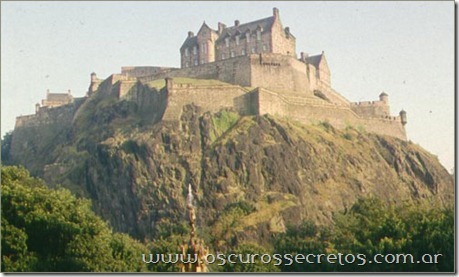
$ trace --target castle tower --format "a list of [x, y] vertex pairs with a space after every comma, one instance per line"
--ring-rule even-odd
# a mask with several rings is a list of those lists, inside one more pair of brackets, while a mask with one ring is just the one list
[[[94, 72], [93, 71], [90, 75], [90, 85], [88, 89], [87, 95], [89, 96], [96, 92], [101, 82], [102, 81], [98, 79], [96, 73]], [[70, 94], [70, 89], [69, 92]]]
[[384, 92], [382, 92], [379, 96], [380, 101], [385, 102], [387, 105], [388, 103], [388, 94], [387, 94]]
[[406, 111], [405, 111], [402, 109], [399, 114], [400, 116], [401, 122], [403, 126], [407, 124], [407, 118]]

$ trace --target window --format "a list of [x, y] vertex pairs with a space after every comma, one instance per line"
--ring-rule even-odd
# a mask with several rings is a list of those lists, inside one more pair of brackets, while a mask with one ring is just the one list
[[185, 56], [188, 57], [189, 55], [189, 49], [187, 48], [185, 48]]
[[251, 51], [252, 53], [256, 53], [256, 51], [255, 47], [252, 47]]
[[229, 38], [225, 38], [225, 41], [226, 47], [229, 47]]
[[201, 52], [205, 54], [207, 53], [207, 44], [206, 43], [202, 43], [201, 48]]
[[201, 59], [201, 64], [204, 64], [204, 59]]
[[261, 40], [261, 32], [259, 29], [257, 32], [257, 40]]
[[193, 49], [193, 54], [195, 54], [196, 56], [197, 52], [197, 46], [194, 46]]
[[235, 56], [235, 54], [233, 50], [232, 52], [231, 50], [230, 55], [231, 58]]
[[266, 52], [267, 50], [267, 46], [265, 45], [263, 45], [263, 52]]
[[250, 41], [250, 33], [246, 33], [246, 38], [248, 44]]
[[241, 55], [244, 55], [242, 56], [246, 55], [246, 50], [244, 49], [242, 49]]
[[226, 57], [225, 56], [225, 53], [222, 53], [221, 58], [223, 61]]
[[240, 37], [238, 36], [236, 36], [236, 45], [240, 45], [239, 44]]
[[190, 67], [189, 66], [189, 62], [186, 62], [185, 65], [186, 68]]
[[198, 61], [199, 60], [195, 59], [194, 64], [196, 67], [198, 65]]

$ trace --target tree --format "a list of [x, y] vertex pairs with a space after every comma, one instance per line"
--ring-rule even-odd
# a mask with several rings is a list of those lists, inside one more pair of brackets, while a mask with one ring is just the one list
[[16, 167], [3, 167], [1, 171], [2, 181], [2, 242], [2, 271], [13, 272], [93, 272], [116, 271], [146, 271], [146, 265], [141, 262], [141, 253], [147, 250], [142, 245], [126, 235], [118, 234], [113, 234], [108, 225], [91, 211], [91, 204], [89, 200], [76, 198], [66, 189], [52, 190], [48, 189], [41, 180], [31, 177], [25, 169]]

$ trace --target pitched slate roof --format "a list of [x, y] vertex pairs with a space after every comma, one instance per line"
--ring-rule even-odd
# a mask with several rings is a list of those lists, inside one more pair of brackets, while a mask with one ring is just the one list
[[181, 49], [192, 47], [196, 45], [197, 45], [197, 36], [192, 36], [194, 37], [187, 37], [187, 38], [180, 49], [183, 50]]
[[317, 69], [318, 68], [323, 56], [323, 54], [318, 54], [320, 55], [311, 56], [307, 57], [306, 60], [307, 63], [310, 64], [314, 65]]
[[221, 36], [217, 39], [217, 42], [221, 41], [229, 35], [231, 37], [235, 36], [238, 30], [240, 34], [244, 34], [248, 31], [252, 32], [256, 30], [260, 27], [262, 28], [263, 32], [264, 33], [268, 31], [270, 31], [274, 21], [274, 17], [272, 16], [267, 18], [266, 18], [238, 25], [239, 26], [232, 26], [224, 29]]

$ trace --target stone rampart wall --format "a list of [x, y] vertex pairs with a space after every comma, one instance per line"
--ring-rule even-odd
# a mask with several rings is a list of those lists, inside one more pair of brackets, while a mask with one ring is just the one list
[[367, 101], [363, 102], [359, 102], [351, 103], [350, 108], [359, 115], [365, 117], [376, 117], [389, 116], [390, 114], [389, 107], [387, 103], [383, 101]]
[[168, 80], [167, 89], [167, 107], [162, 120], [179, 120], [183, 106], [190, 104], [194, 104], [201, 107], [206, 111], [212, 111], [216, 112], [222, 108], [233, 108], [241, 114], [254, 114], [254, 112], [250, 102], [251, 101], [251, 97], [247, 90], [239, 86], [203, 86], [188, 84], [174, 84], [173, 79]]
[[305, 124], [310, 124], [317, 123], [321, 121], [327, 121], [335, 127], [339, 129], [343, 129], [348, 126], [363, 127], [366, 131], [384, 135], [388, 135], [406, 140], [406, 135], [405, 130], [401, 122], [399, 117], [385, 117], [363, 118], [357, 114], [348, 107], [342, 106], [338, 106], [322, 101], [304, 102], [304, 103], [292, 101], [274, 92], [263, 89], [259, 89], [257, 98], [260, 114], [271, 114], [289, 117]]

